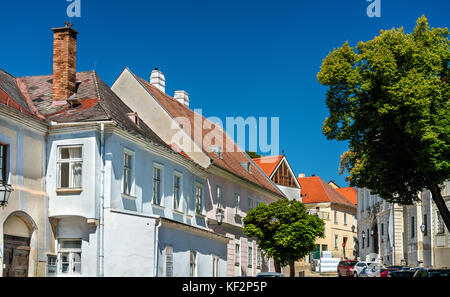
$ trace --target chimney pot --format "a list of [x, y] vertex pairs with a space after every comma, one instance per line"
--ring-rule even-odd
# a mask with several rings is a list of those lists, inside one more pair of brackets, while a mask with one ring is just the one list
[[180, 91], [175, 91], [174, 98], [174, 99], [183, 104], [187, 106], [189, 106], [189, 95], [186, 91], [182, 90], [178, 90]]
[[66, 101], [76, 92], [76, 40], [78, 32], [71, 27], [66, 25], [65, 27], [51, 28], [54, 33], [53, 48], [53, 87], [52, 94], [53, 102]]
[[150, 78], [150, 84], [154, 86], [164, 93], [165, 93], [165, 78], [164, 74], [160, 71], [159, 71], [158, 67], [154, 67], [156, 68], [152, 71]]

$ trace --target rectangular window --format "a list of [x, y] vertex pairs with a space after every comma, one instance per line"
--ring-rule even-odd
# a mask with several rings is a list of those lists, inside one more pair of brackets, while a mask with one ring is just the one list
[[133, 155], [128, 153], [124, 153], [124, 160], [123, 171], [124, 169], [123, 176], [123, 193], [127, 195], [132, 195], [132, 190], [134, 182], [133, 169]]
[[334, 248], [337, 249], [338, 249], [338, 235], [335, 235], [334, 240]]
[[427, 214], [424, 214], [423, 217], [424, 232], [424, 236], [427, 236], [428, 234], [428, 223]]
[[328, 251], [328, 245], [324, 244], [322, 246], [322, 251]]
[[180, 210], [181, 206], [181, 176], [176, 174], [174, 176], [174, 183], [173, 188], [174, 192], [173, 203], [173, 208], [176, 210]]
[[250, 239], [248, 242], [248, 268], [252, 268], [253, 262], [253, 246], [252, 248], [253, 243]]
[[439, 234], [443, 234], [445, 231], [444, 223], [439, 211], [437, 210], [436, 209], [437, 226], [437, 233]]
[[63, 275], [81, 275], [81, 239], [58, 239], [58, 274]]
[[222, 186], [218, 185], [216, 185], [216, 192], [217, 208], [219, 209], [223, 209], [223, 199]]
[[415, 219], [413, 215], [411, 218], [411, 238], [414, 238], [415, 236]]
[[173, 248], [174, 247], [167, 245], [165, 249], [166, 259], [166, 277], [173, 277]]
[[7, 184], [8, 179], [7, 164], [7, 160], [8, 146], [6, 145], [0, 144], [0, 184]]
[[382, 222], [381, 227], [381, 236], [384, 236], [384, 225]]
[[248, 203], [247, 207], [248, 205], [248, 211], [251, 211], [253, 208], [253, 198], [250, 197], [249, 196], [247, 201]]
[[219, 277], [219, 257], [214, 255], [212, 257], [212, 276], [215, 277]]
[[58, 172], [58, 185], [57, 185], [59, 189], [72, 188], [82, 188], [82, 147], [80, 146], [75, 147], [59, 147], [58, 152], [57, 168]]
[[345, 213], [344, 212], [343, 217], [344, 225], [347, 225], [347, 214]]
[[161, 205], [162, 200], [161, 185], [161, 173], [162, 169], [158, 167], [154, 167], [153, 170], [153, 204], [157, 205]]
[[196, 184], [195, 196], [195, 200], [196, 204], [195, 205], [196, 213], [198, 214], [202, 214], [203, 204], [203, 185], [199, 184]]
[[260, 248], [258, 246], [257, 251], [256, 264], [256, 268], [259, 269], [261, 269], [262, 257], [262, 252]]
[[334, 210], [334, 224], [338, 224], [338, 214], [336, 210]]
[[190, 251], [190, 277], [196, 277], [197, 275], [197, 270], [196, 266], [197, 262], [197, 255], [196, 251]]
[[235, 266], [240, 266], [240, 239], [236, 239], [235, 246]]
[[370, 245], [370, 231], [371, 230], [367, 229], [367, 247], [371, 246]]
[[235, 215], [240, 215], [240, 194], [236, 193], [235, 195], [234, 204], [235, 211]]

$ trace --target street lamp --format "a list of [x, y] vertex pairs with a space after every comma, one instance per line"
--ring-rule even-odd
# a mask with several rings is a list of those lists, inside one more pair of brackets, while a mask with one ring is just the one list
[[4, 207], [5, 206], [7, 205], [10, 195], [13, 190], [11, 187], [11, 185], [5, 184], [0, 184], [0, 206]]
[[222, 211], [218, 211], [216, 214], [217, 225], [221, 225], [223, 221], [224, 216]]
[[426, 226], [423, 222], [420, 226], [420, 231], [421, 229], [422, 233], [425, 233], [426, 229]]

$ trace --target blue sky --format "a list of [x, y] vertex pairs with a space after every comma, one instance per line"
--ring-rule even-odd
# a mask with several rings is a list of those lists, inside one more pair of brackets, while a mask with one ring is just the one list
[[[81, 0], [81, 17], [70, 19], [79, 32], [77, 50], [77, 71], [94, 70], [110, 86], [125, 66], [147, 80], [152, 70], [157, 64], [166, 77], [166, 92], [171, 96], [175, 90], [183, 89], [190, 93], [190, 108], [202, 108], [204, 116], [231, 117], [280, 117], [280, 150], [284, 150], [294, 171], [320, 175], [326, 182], [333, 179], [341, 186], [347, 186], [343, 176], [338, 175], [339, 155], [346, 150], [346, 143], [326, 140], [321, 131], [323, 120], [329, 114], [325, 105], [325, 88], [318, 83], [316, 77], [322, 61], [330, 51], [348, 41], [354, 46], [359, 41], [372, 39], [380, 30], [403, 26], [407, 32], [411, 31], [418, 17], [425, 13], [432, 27], [449, 27], [450, 0], [381, 0], [381, 18], [368, 18], [366, 8], [370, 3], [365, 0], [256, 1], [252, 0], [196, 0], [166, 0], [162, 1], [142, 0], [112, 1], [108, 0]], [[62, 26], [67, 21], [66, 8], [70, 3], [63, 0], [23, 0], [2, 2], [0, 24], [0, 67], [16, 76], [52, 74], [52, 32], [50, 28]]]

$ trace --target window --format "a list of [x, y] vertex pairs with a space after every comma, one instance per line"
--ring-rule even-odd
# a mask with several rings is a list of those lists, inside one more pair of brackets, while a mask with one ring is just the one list
[[371, 246], [370, 245], [370, 231], [371, 230], [367, 229], [367, 247]]
[[173, 248], [174, 247], [167, 245], [165, 249], [166, 259], [166, 277], [173, 277]]
[[252, 268], [253, 260], [253, 246], [252, 248], [253, 243], [252, 240], [249, 240], [248, 243], [248, 268]]
[[196, 251], [190, 251], [190, 277], [196, 277], [197, 275], [196, 263], [197, 261], [197, 255]]
[[58, 154], [58, 159], [57, 163], [58, 171], [58, 185], [57, 185], [59, 189], [72, 188], [82, 188], [82, 149], [81, 145], [76, 147], [59, 147]]
[[219, 257], [214, 255], [212, 257], [212, 276], [214, 277], [218, 277], [219, 275]]
[[344, 212], [343, 217], [344, 225], [347, 225], [347, 214], [345, 213]]
[[235, 211], [235, 215], [240, 215], [240, 194], [238, 193], [235, 194], [234, 205]]
[[235, 266], [240, 266], [240, 239], [238, 236], [235, 240]]
[[153, 204], [157, 205], [161, 205], [162, 200], [161, 187], [161, 173], [162, 169], [159, 167], [154, 167], [153, 170]]
[[59, 239], [58, 246], [58, 274], [67, 275], [81, 275], [81, 239]]
[[55, 277], [57, 274], [57, 257], [54, 255], [48, 255], [47, 258], [47, 272], [46, 276], [49, 277]]
[[202, 214], [202, 210], [203, 192], [203, 185], [199, 184], [196, 184], [195, 197], [195, 205], [196, 213], [198, 214]]
[[247, 201], [248, 203], [247, 207], [248, 205], [248, 211], [251, 211], [253, 208], [253, 198], [250, 197], [249, 196]]
[[337, 224], [338, 224], [338, 215], [336, 210], [334, 210], [334, 223]]
[[437, 233], [439, 234], [443, 234], [445, 231], [444, 227], [444, 223], [439, 211], [437, 209], [436, 213], [437, 223]]
[[130, 153], [124, 153], [124, 160], [123, 171], [124, 169], [123, 176], [123, 193], [127, 195], [132, 196], [133, 188], [134, 181], [133, 166], [133, 155]]
[[414, 238], [415, 236], [415, 219], [413, 215], [411, 218], [411, 238]]
[[361, 241], [363, 250], [365, 247], [365, 240], [364, 239], [365, 233], [366, 232], [362, 231], [362, 240]]
[[222, 186], [218, 185], [216, 185], [216, 191], [217, 207], [219, 209], [223, 209], [223, 201]]
[[262, 257], [262, 252], [260, 248], [258, 246], [257, 251], [256, 264], [256, 268], [259, 269], [261, 269]]
[[6, 145], [0, 144], [0, 183], [3, 184], [7, 184], [8, 179], [7, 164], [7, 158], [8, 146]]
[[334, 240], [334, 248], [337, 249], [338, 249], [338, 235], [335, 235]]
[[180, 210], [181, 206], [181, 177], [179, 174], [175, 174], [174, 177], [174, 183], [173, 188], [174, 192], [173, 199], [173, 208], [176, 210]]
[[423, 216], [424, 232], [424, 236], [427, 236], [428, 234], [428, 223], [427, 214], [424, 214]]
[[382, 222], [381, 227], [381, 236], [384, 236], [384, 225]]
[[328, 245], [324, 244], [322, 246], [322, 251], [328, 251]]

